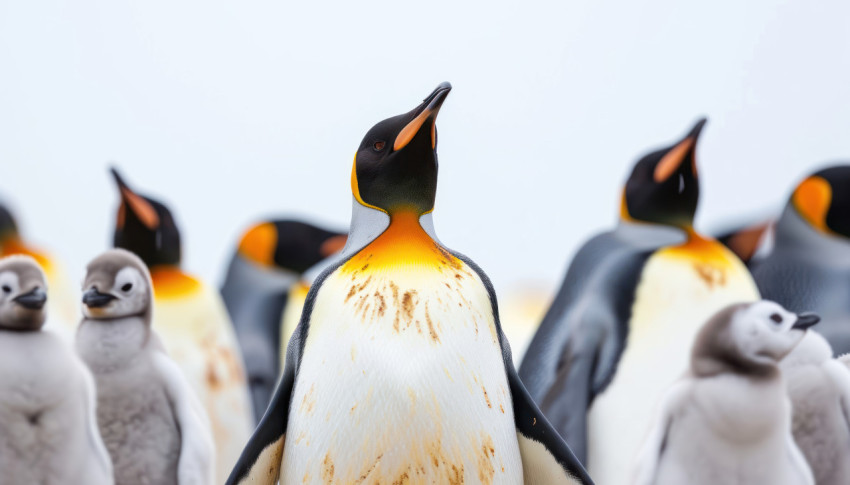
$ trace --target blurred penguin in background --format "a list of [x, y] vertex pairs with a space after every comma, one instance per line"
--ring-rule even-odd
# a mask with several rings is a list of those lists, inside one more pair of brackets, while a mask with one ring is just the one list
[[636, 163], [622, 194], [619, 226], [588, 241], [574, 257], [561, 288], [528, 349], [520, 369], [521, 378], [545, 414], [586, 465], [595, 482], [601, 485], [622, 485], [628, 483], [631, 466], [651, 420], [653, 408], [669, 386], [687, 369], [690, 349], [696, 335], [706, 319], [728, 304], [758, 300], [758, 291], [745, 265], [725, 246], [696, 232], [693, 226], [700, 189], [695, 149], [706, 120], [700, 120], [682, 139], [668, 147], [647, 154]]
[[216, 451], [216, 482], [222, 484], [254, 427], [243, 362], [236, 338], [221, 297], [215, 288], [182, 271], [180, 235], [172, 214], [164, 204], [134, 192], [116, 170], [112, 168], [112, 174], [120, 194], [114, 237], [114, 246], [128, 250], [139, 256], [150, 270], [153, 287], [157, 330], [169, 355], [177, 364], [200, 399], [211, 421]]
[[214, 451], [209, 422], [203, 408], [179, 368], [165, 352], [156, 332], [152, 328], [153, 292], [147, 267], [136, 255], [121, 249], [113, 249], [102, 254], [89, 263], [83, 285], [83, 318], [76, 336], [77, 351], [94, 375], [97, 386], [97, 418], [100, 431], [113, 462], [116, 483], [120, 485], [150, 484], [163, 485], [213, 485]]
[[772, 249], [767, 256], [751, 264], [753, 275], [764, 297], [773, 300], [794, 311], [812, 310], [817, 312], [823, 320], [818, 329], [838, 355], [850, 352], [850, 165], [836, 165], [818, 171], [804, 179], [795, 189], [775, 226]]
[[244, 233], [231, 260], [221, 293], [234, 326], [245, 361], [254, 412], [255, 423], [261, 418], [270, 400], [280, 373], [280, 348], [285, 348], [294, 328], [283, 329], [284, 314], [297, 313], [294, 322], [299, 320], [303, 301], [298, 292], [293, 292], [296, 303], [288, 303], [291, 289], [306, 286], [301, 277], [307, 270], [341, 250], [347, 238], [346, 233], [330, 231], [312, 224], [296, 220], [278, 219], [255, 224]]
[[73, 333], [78, 322], [77, 294], [70, 282], [62, 265], [54, 257], [24, 241], [15, 218], [7, 207], [0, 203], [0, 257], [15, 255], [26, 255], [34, 258], [45, 273], [50, 289], [51, 296], [47, 303], [47, 321], [45, 328], [55, 332], [70, 343], [73, 339]]
[[815, 485], [811, 470], [793, 439], [791, 431], [791, 406], [786, 393], [786, 386], [778, 364], [804, 337], [807, 329], [818, 322], [819, 318], [812, 314], [797, 315], [770, 301], [732, 305], [715, 314], [701, 330], [694, 345], [688, 374], [667, 391], [657, 410], [657, 416], [640, 455], [633, 481], [633, 485]]
[[817, 485], [850, 485], [850, 370], [842, 363], [834, 359], [832, 350], [827, 341], [816, 332], [810, 330], [798, 346], [780, 362], [780, 367], [786, 380], [793, 411], [793, 433], [795, 440], [812, 468]]
[[34, 259], [28, 256], [16, 255], [0, 259], [0, 484], [28, 484], [56, 485], [69, 484], [110, 485], [114, 484], [111, 460], [99, 433], [95, 415], [96, 397], [93, 378], [84, 364], [68, 345], [55, 335], [42, 329], [46, 316], [47, 288], [45, 275]]

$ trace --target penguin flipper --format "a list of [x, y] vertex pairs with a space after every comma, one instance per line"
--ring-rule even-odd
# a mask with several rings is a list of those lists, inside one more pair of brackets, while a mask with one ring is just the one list
[[283, 373], [274, 394], [264, 415], [244, 449], [227, 480], [226, 485], [255, 484], [275, 485], [280, 477], [280, 470], [287, 427], [290, 401], [295, 379], [295, 365], [297, 361], [294, 355], [293, 346], [300, 347], [298, 333], [296, 331], [290, 344]]
[[546, 485], [553, 484], [576, 485], [594, 485], [584, 468], [565, 441], [555, 430], [537, 406], [520, 378], [514, 366], [509, 343], [501, 327], [495, 290], [486, 273], [470, 259], [459, 253], [450, 250], [452, 255], [461, 260], [477, 274], [488, 292], [510, 391], [520, 452], [523, 465], [524, 483], [528, 485]]
[[212, 485], [214, 481], [215, 454], [210, 423], [205, 411], [178, 366], [163, 352], [154, 351], [153, 365], [162, 377], [180, 431], [181, 445], [178, 467], [178, 485]]
[[[521, 457], [523, 463], [524, 483], [530, 485], [556, 484], [583, 485], [592, 485], [592, 481], [575, 455], [536, 405], [520, 380], [512, 363], [509, 360], [506, 364]], [[508, 345], [503, 335], [502, 340]], [[508, 347], [507, 353], [511, 354]]]
[[664, 453], [667, 443], [667, 438], [674, 419], [674, 413], [682, 404], [691, 387], [691, 380], [681, 380], [672, 385], [659, 405], [652, 427], [640, 451], [635, 465], [633, 485], [651, 485], [655, 483], [658, 467]]

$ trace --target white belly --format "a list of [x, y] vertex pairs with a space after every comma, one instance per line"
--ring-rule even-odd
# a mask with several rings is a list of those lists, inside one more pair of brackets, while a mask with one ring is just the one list
[[463, 266], [446, 274], [434, 268], [413, 267], [411, 272], [393, 268], [353, 274], [338, 270], [323, 283], [313, 308], [308, 335], [291, 402], [281, 470], [281, 483], [521, 483], [523, 476], [508, 385], [487, 292], [477, 274]]
[[730, 260], [726, 265], [697, 267], [694, 261], [681, 258], [673, 258], [659, 252], [647, 262], [637, 290], [626, 347], [619, 362], [614, 379], [592, 404], [588, 417], [588, 469], [597, 485], [622, 485], [630, 483], [635, 457], [651, 425], [656, 406], [669, 386], [687, 371], [693, 342], [698, 331], [711, 315], [730, 304], [759, 299], [758, 292], [747, 271], [738, 260]]

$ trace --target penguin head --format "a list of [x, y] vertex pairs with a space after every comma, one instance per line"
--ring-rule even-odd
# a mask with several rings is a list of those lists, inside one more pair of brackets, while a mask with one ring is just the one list
[[7, 257], [0, 260], [0, 329], [19, 331], [28, 331], [39, 330], [44, 324], [46, 317], [45, 303], [47, 299], [46, 288], [46, 278], [41, 268], [34, 259], [28, 256], [17, 255]]
[[705, 118], [699, 120], [685, 137], [672, 146], [649, 153], [638, 161], [626, 183], [621, 204], [621, 219], [630, 220], [675, 226], [687, 229], [691, 227], [697, 207], [699, 195], [699, 182], [695, 155], [698, 139], [707, 121]]
[[242, 257], [262, 267], [283, 269], [301, 274], [316, 264], [341, 250], [346, 244], [347, 234], [326, 230], [305, 222], [290, 220], [274, 220], [255, 225], [245, 232], [239, 243], [238, 252]]
[[149, 316], [151, 312], [152, 294], [152, 286], [149, 272], [144, 262], [137, 255], [122, 249], [115, 249], [104, 252], [89, 263], [83, 285], [82, 309], [85, 316], [92, 319], [112, 319], [136, 316]]
[[0, 204], [0, 241], [4, 240], [10, 237], [17, 237], [18, 233], [18, 227], [13, 215], [3, 204]]
[[850, 165], [837, 165], [819, 171], [806, 178], [796, 187], [789, 203], [807, 223], [821, 233], [835, 235], [846, 238], [850, 238]]
[[692, 358], [693, 368], [698, 375], [709, 376], [724, 371], [730, 371], [744, 374], [763, 375], [775, 373], [777, 363], [787, 356], [804, 337], [808, 328], [814, 325], [821, 319], [812, 313], [796, 314], [787, 310], [775, 302], [763, 300], [754, 303], [733, 305], [720, 311], [705, 324], [697, 337]]
[[436, 118], [444, 101], [451, 90], [451, 85], [445, 81], [437, 87], [421, 104], [407, 113], [383, 120], [370, 129], [361, 143], [356, 154], [352, 171], [352, 192], [357, 201], [362, 205], [388, 213], [400, 211], [412, 211], [418, 214], [430, 212], [434, 208], [438, 166], [436, 148], [437, 143]]
[[179, 265], [181, 258], [180, 234], [171, 212], [165, 205], [151, 198], [139, 195], [130, 188], [116, 169], [112, 167], [111, 172], [120, 194], [121, 200], [117, 215], [113, 243], [114, 247], [126, 249], [138, 255], [150, 267], [158, 265]]

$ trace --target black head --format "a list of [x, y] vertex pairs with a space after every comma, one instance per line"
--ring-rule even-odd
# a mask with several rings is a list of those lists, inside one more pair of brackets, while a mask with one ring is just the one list
[[258, 224], [252, 227], [245, 233], [240, 241], [238, 251], [245, 258], [262, 266], [281, 268], [301, 274], [318, 263], [342, 249], [347, 239], [347, 234], [327, 230], [308, 223], [292, 220], [275, 220]]
[[18, 232], [18, 227], [12, 214], [4, 205], [0, 204], [0, 240], [2, 240], [11, 237], [17, 236]]
[[699, 185], [695, 155], [697, 142], [707, 119], [699, 120], [687, 135], [680, 141], [669, 147], [647, 154], [637, 162], [626, 184], [622, 205], [621, 216], [626, 219], [669, 225], [685, 228], [691, 227], [697, 207], [699, 195]]
[[800, 215], [813, 227], [822, 232], [840, 236], [850, 238], [850, 165], [837, 165], [819, 171], [808, 177], [798, 185], [793, 194], [790, 202]]
[[128, 250], [139, 256], [149, 268], [158, 265], [178, 265], [181, 259], [180, 234], [171, 213], [165, 205], [150, 198], [139, 195], [129, 188], [116, 169], [112, 167], [111, 171], [120, 193], [121, 203], [118, 209], [113, 243], [114, 247]]
[[421, 104], [408, 113], [389, 118], [375, 125], [365, 136], [357, 152], [352, 173], [352, 190], [358, 201], [364, 205], [382, 210], [389, 213], [399, 210], [411, 210], [420, 214], [432, 211], [435, 201], [438, 165], [436, 150], [437, 139], [435, 121], [441, 107], [452, 86], [445, 81], [437, 87]]

